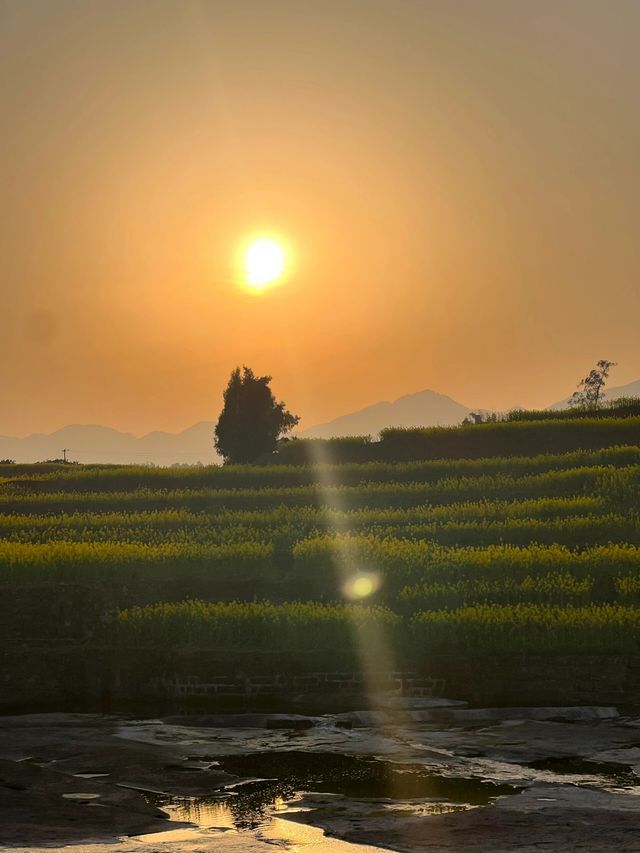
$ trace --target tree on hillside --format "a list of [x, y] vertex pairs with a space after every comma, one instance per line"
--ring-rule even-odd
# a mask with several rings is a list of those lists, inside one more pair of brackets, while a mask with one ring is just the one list
[[277, 402], [269, 386], [271, 376], [256, 377], [250, 368], [244, 367], [241, 372], [239, 367], [233, 370], [224, 394], [224, 405], [214, 432], [214, 446], [227, 463], [251, 463], [275, 451], [278, 438], [292, 430], [299, 421], [299, 417], [287, 411], [283, 402]]
[[578, 385], [578, 391], [574, 392], [569, 401], [569, 407], [576, 407], [597, 408], [604, 398], [604, 388], [611, 368], [618, 364], [607, 360], [599, 360], [596, 365], [585, 378], [580, 381]]

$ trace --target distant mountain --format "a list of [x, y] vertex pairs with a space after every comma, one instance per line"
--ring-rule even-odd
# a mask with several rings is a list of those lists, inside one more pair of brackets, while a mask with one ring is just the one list
[[87, 463], [128, 463], [170, 465], [175, 463], [182, 464], [212, 464], [220, 461], [213, 448], [213, 422], [203, 421], [177, 434], [155, 431], [138, 438], [131, 434], [98, 425], [69, 425], [50, 434], [35, 434], [22, 438], [0, 436], [0, 458], [10, 458], [18, 462], [30, 462], [62, 457], [63, 448], [68, 448], [67, 457], [72, 461]]
[[[66, 447], [69, 460], [83, 463], [144, 464], [215, 464], [221, 462], [213, 447], [214, 422], [203, 421], [177, 434], [155, 431], [141, 437], [99, 425], [70, 425], [49, 434], [35, 434], [22, 438], [0, 436], [0, 458], [9, 458], [19, 462], [32, 462], [61, 457]], [[429, 390], [402, 397], [393, 402], [383, 402], [300, 432], [300, 436], [327, 437], [345, 435], [376, 434], [386, 426], [449, 425], [459, 423], [471, 410], [444, 395]]]
[[411, 427], [459, 424], [469, 413], [471, 409], [447, 396], [430, 390], [426, 390], [413, 394], [403, 396], [392, 402], [380, 402], [352, 413], [346, 414], [328, 422], [314, 426], [300, 432], [300, 437], [328, 438], [351, 435], [370, 435], [375, 436], [384, 428], [392, 426]]
[[[605, 401], [610, 401], [624, 397], [640, 397], [640, 379], [624, 385], [612, 387], [605, 387]], [[568, 397], [563, 400], [557, 402], [548, 407], [551, 409], [557, 409], [566, 408], [570, 397]]]
[[[68, 449], [68, 459], [82, 463], [147, 464], [167, 465], [178, 464], [218, 464], [221, 460], [213, 448], [214, 422], [203, 421], [178, 433], [155, 431], [141, 437], [99, 425], [70, 425], [49, 434], [35, 434], [22, 438], [0, 436], [0, 459], [9, 458], [19, 462], [32, 462], [61, 457], [64, 448]], [[445, 395], [428, 390], [403, 396], [392, 402], [380, 402], [296, 433], [301, 437], [325, 438], [354, 435], [376, 435], [383, 429], [390, 426], [411, 427], [459, 424], [472, 411], [487, 411], [466, 406]], [[624, 396], [640, 396], [640, 380], [628, 384], [607, 389], [605, 399], [612, 400]], [[554, 409], [565, 407], [569, 398], [548, 407]]]

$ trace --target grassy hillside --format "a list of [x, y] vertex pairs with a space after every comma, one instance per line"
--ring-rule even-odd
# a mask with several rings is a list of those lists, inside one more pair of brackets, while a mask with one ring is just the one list
[[368, 437], [321, 440], [317, 439], [292, 440], [284, 444], [279, 453], [279, 462], [291, 464], [305, 464], [331, 461], [377, 461], [398, 462], [423, 459], [476, 459], [487, 457], [520, 455], [524, 456], [548, 453], [564, 453], [579, 449], [590, 450], [616, 445], [637, 445], [640, 441], [640, 422], [639, 405], [630, 405], [629, 416], [624, 416], [624, 409], [608, 410], [596, 413], [590, 410], [536, 413], [535, 417], [526, 412], [515, 412], [506, 419], [456, 427], [390, 428], [381, 432], [379, 441], [373, 441]]
[[[524, 418], [524, 412], [508, 421], [455, 428], [387, 431], [380, 441], [292, 442], [284, 453], [294, 457], [313, 444], [318, 463], [176, 469], [106, 466], [0, 465], [0, 636], [101, 644], [117, 648], [217, 648], [229, 656], [253, 649], [283, 653], [293, 668], [356, 662], [363, 632], [375, 635], [398, 664], [415, 666], [432, 654], [638, 652], [640, 645], [640, 417], [639, 416]], [[344, 452], [348, 446], [371, 455], [358, 462]]]

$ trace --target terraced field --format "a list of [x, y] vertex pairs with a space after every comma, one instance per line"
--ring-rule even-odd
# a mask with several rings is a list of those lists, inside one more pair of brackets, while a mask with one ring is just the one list
[[[431, 654], [618, 653], [638, 651], [640, 635], [640, 452], [637, 418], [494, 424], [485, 433], [493, 443], [497, 430], [507, 446], [550, 429], [565, 442], [574, 437], [577, 447], [562, 453], [430, 459], [383, 461], [177, 469], [103, 466], [0, 466], [0, 579], [4, 637], [85, 643], [98, 641], [114, 647], [216, 648], [230, 655], [252, 648], [286, 653], [293, 667], [302, 666], [310, 650], [328, 666], [355, 659], [362, 630], [376, 633], [397, 660], [415, 665]], [[480, 440], [469, 428], [407, 432], [407, 442]], [[633, 444], [610, 446], [619, 435], [637, 439]], [[396, 447], [402, 434], [391, 431]]]

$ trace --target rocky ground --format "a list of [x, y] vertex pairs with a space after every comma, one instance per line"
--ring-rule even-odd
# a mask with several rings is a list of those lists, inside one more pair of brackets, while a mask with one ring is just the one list
[[0, 718], [0, 849], [17, 851], [54, 850], [73, 843], [76, 853], [137, 853], [217, 850], [221, 853], [257, 853], [274, 849], [353, 851], [352, 843], [396, 850], [463, 851], [640, 851], [640, 717], [619, 715], [615, 709], [466, 709], [461, 703], [391, 702], [380, 711], [306, 717], [294, 715], [224, 715], [137, 720], [91, 715], [32, 715]]

